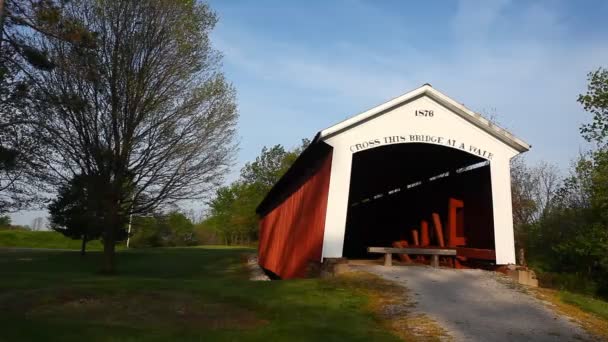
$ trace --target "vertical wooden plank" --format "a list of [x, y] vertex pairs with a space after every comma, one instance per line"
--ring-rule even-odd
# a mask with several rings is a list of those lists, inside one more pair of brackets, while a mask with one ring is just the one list
[[426, 220], [422, 220], [420, 226], [421, 224], [421, 245], [424, 246], [429, 246], [430, 244], [429, 232], [428, 227], [428, 223]]
[[415, 246], [419, 246], [419, 237], [418, 232], [415, 228], [413, 231], [412, 229], [412, 233], [413, 245]]
[[261, 266], [284, 279], [306, 276], [306, 269], [310, 261], [320, 262], [323, 242], [325, 216], [329, 186], [329, 180], [331, 169], [331, 154], [329, 154], [315, 174], [311, 176], [297, 189], [279, 205], [260, 220], [260, 242], [258, 247]]
[[454, 247], [464, 245], [466, 245], [466, 241], [464, 235], [464, 215], [463, 211], [464, 207], [464, 201], [452, 198], [449, 198], [448, 209], [448, 239], [447, 243], [449, 247]]
[[433, 222], [435, 227], [435, 231], [438, 239], [439, 246], [441, 247], [445, 247], [444, 237], [443, 233], [443, 229], [439, 214], [437, 213], [432, 213]]

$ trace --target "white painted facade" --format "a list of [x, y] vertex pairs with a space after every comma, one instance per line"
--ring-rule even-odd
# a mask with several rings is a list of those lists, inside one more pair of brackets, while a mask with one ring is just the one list
[[[497, 264], [515, 264], [515, 259], [510, 182], [510, 159], [520, 153], [528, 150], [530, 146], [524, 142], [453, 100], [428, 85], [424, 86], [320, 132], [319, 139], [333, 147], [332, 163], [322, 256], [324, 258], [342, 257], [348, 206], [352, 158], [354, 152], [394, 143], [426, 142], [463, 150], [490, 161], [490, 166]], [[432, 111], [432, 116], [415, 115], [417, 110]]]

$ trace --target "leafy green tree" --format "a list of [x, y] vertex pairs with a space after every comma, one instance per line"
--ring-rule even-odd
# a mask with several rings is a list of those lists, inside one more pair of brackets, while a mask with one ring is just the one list
[[160, 233], [159, 235], [157, 224], [155, 217], [147, 216], [134, 216], [132, 219], [132, 235], [130, 236], [130, 240], [129, 247], [132, 248], [155, 247], [161, 246]]
[[174, 211], [166, 215], [160, 223], [166, 227], [165, 231], [169, 233], [164, 236], [164, 246], [187, 246], [196, 245], [197, 241], [194, 232], [194, 225], [186, 215], [178, 211]]
[[133, 233], [130, 244], [133, 248], [152, 247], [160, 247], [187, 246], [196, 245], [198, 241], [195, 232], [193, 222], [184, 214], [177, 211], [172, 211], [165, 215], [143, 216], [135, 216], [132, 223]]
[[0, 228], [7, 228], [11, 226], [12, 222], [11, 217], [7, 215], [4, 215], [0, 216]]
[[583, 286], [590, 292], [589, 288], [595, 288], [595, 293], [608, 298], [608, 70], [601, 68], [589, 74], [588, 91], [577, 98], [585, 110], [593, 115], [592, 122], [582, 125], [580, 132], [586, 140], [595, 144], [595, 149], [580, 155], [574, 167], [555, 195], [552, 210], [533, 225], [528, 237], [529, 249], [533, 260], [541, 265], [544, 270], [557, 273], [561, 277], [569, 278], [568, 275], [575, 274], [567, 286], [574, 287], [591, 282], [593, 286]]
[[588, 87], [586, 93], [579, 95], [578, 100], [583, 106], [585, 110], [593, 115], [591, 123], [584, 124], [581, 128], [581, 134], [587, 141], [596, 143], [597, 148], [591, 154], [587, 161], [587, 167], [591, 190], [590, 197], [591, 205], [600, 213], [603, 220], [603, 224], [608, 228], [608, 70], [604, 68], [600, 68], [588, 74]]
[[282, 145], [276, 145], [270, 148], [264, 147], [255, 161], [246, 164], [241, 171], [240, 178], [228, 186], [223, 187], [218, 190], [215, 197], [210, 203], [209, 218], [205, 221], [205, 225], [213, 228], [223, 240], [225, 244], [237, 244], [242, 243], [247, 244], [258, 239], [258, 218], [255, 209], [274, 185], [293, 163], [310, 142], [304, 138], [300, 146], [288, 152]]
[[215, 197], [210, 204], [210, 216], [205, 222], [216, 230], [227, 245], [240, 244], [247, 244], [257, 238], [257, 225], [258, 219], [255, 213], [255, 208], [259, 202], [261, 194], [255, 185], [236, 182], [229, 186], [223, 187], [218, 190]]
[[593, 181], [594, 164], [590, 154], [580, 156], [575, 166], [556, 194], [552, 211], [533, 225], [529, 238], [529, 249], [533, 258], [544, 270], [553, 272], [577, 274], [582, 279], [590, 279], [599, 285], [599, 291], [608, 294], [608, 283], [603, 280], [608, 274], [608, 230], [601, 217], [601, 213], [593, 206], [592, 199], [594, 190]]
[[194, 232], [196, 236], [197, 243], [200, 245], [216, 245], [223, 244], [222, 237], [219, 232], [215, 227], [211, 226], [208, 220], [204, 220], [196, 223], [194, 227]]
[[48, 207], [51, 218], [51, 228], [69, 238], [82, 240], [81, 249], [81, 255], [85, 255], [87, 242], [91, 240], [95, 240], [101, 237], [103, 230], [103, 214], [96, 198], [90, 193], [96, 190], [91, 187], [91, 183], [86, 176], [76, 176], [71, 181], [60, 188], [58, 196], [50, 203]]
[[276, 182], [289, 168], [300, 154], [311, 142], [307, 139], [303, 139], [300, 146], [292, 151], [286, 151], [284, 147], [280, 145], [276, 145], [270, 148], [264, 147], [256, 160], [250, 163], [246, 163], [241, 172], [240, 181], [247, 184], [256, 184], [265, 189], [270, 189]]
[[608, 142], [608, 69], [600, 68], [588, 74], [588, 88], [586, 94], [580, 94], [577, 101], [582, 104], [585, 110], [593, 115], [591, 123], [583, 124], [580, 130], [582, 135], [587, 141], [594, 142], [601, 146], [605, 146]]

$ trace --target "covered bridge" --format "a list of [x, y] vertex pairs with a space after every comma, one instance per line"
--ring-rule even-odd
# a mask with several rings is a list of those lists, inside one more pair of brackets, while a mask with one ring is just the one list
[[463, 259], [482, 259], [497, 265], [515, 263], [510, 180], [510, 159], [530, 148], [528, 144], [425, 83], [419, 88], [319, 132], [287, 172], [275, 185], [257, 208], [260, 219], [259, 263], [262, 267], [282, 278], [306, 277], [308, 266], [330, 258], [369, 258], [367, 246], [391, 246], [397, 241], [408, 241], [410, 246], [438, 246], [457, 249]]

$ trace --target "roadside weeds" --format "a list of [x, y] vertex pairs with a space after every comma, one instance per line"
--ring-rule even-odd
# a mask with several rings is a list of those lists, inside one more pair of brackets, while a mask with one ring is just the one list
[[442, 327], [426, 315], [416, 312], [414, 308], [416, 303], [410, 297], [407, 289], [375, 275], [364, 272], [349, 272], [327, 280], [337, 286], [351, 289], [364, 294], [369, 298], [369, 308], [383, 326], [405, 341], [452, 341], [452, 339]]
[[545, 288], [527, 288], [527, 292], [535, 296], [540, 300], [548, 304], [559, 313], [571, 319], [572, 321], [581, 326], [590, 334], [605, 341], [608, 341], [608, 321], [600, 318], [593, 314], [586, 312], [574, 305], [563, 302], [560, 297], [559, 291]]
[[519, 284], [503, 275], [496, 278], [506, 286], [525, 294], [530, 295], [536, 298], [556, 312], [566, 317], [576, 324], [580, 326], [592, 336], [601, 340], [608, 341], [608, 321], [599, 317], [594, 314], [585, 311], [575, 305], [566, 303], [560, 298], [560, 291], [551, 289], [538, 287], [539, 288], [530, 287]]

